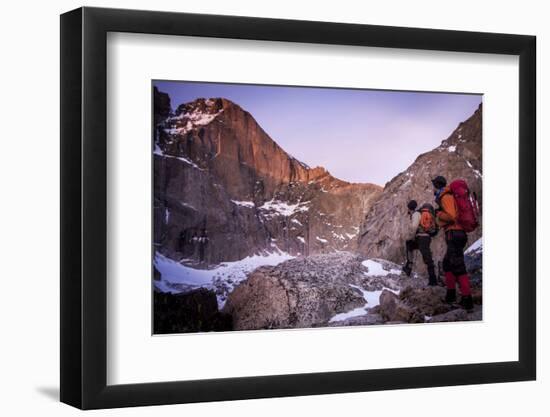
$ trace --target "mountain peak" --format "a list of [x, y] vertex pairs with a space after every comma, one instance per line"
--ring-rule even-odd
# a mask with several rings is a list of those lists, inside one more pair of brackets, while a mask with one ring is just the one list
[[237, 104], [225, 98], [219, 97], [214, 98], [198, 98], [190, 102], [184, 103], [178, 106], [175, 112], [175, 116], [179, 116], [183, 114], [197, 113], [206, 114], [218, 114], [225, 109], [230, 107], [234, 107], [241, 108]]
[[224, 99], [200, 98], [190, 102], [179, 105], [173, 115], [165, 119], [164, 128], [167, 133], [172, 135], [176, 134], [183, 135], [196, 128], [207, 125], [223, 112], [225, 101]]

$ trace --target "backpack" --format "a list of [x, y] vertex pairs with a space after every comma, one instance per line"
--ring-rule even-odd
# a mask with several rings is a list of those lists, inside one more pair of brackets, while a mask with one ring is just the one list
[[439, 229], [436, 222], [435, 217], [435, 210], [431, 204], [426, 203], [421, 207], [419, 211], [421, 215], [419, 225], [418, 231], [422, 233], [426, 233], [433, 238], [438, 233]]
[[465, 232], [469, 233], [474, 231], [479, 225], [478, 221], [479, 209], [476, 194], [471, 195], [467, 182], [461, 179], [457, 179], [449, 185], [451, 192], [455, 199], [457, 208], [457, 224], [462, 227]]

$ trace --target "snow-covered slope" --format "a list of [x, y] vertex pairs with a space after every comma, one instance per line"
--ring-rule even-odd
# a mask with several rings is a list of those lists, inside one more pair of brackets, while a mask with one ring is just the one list
[[271, 253], [267, 253], [263, 255], [252, 255], [238, 261], [222, 263], [209, 269], [202, 269], [194, 268], [184, 262], [180, 263], [168, 258], [157, 252], [154, 261], [154, 266], [160, 273], [160, 280], [154, 281], [155, 288], [160, 292], [179, 293], [202, 287], [215, 291], [220, 309], [222, 308], [228, 295], [239, 283], [245, 279], [248, 273], [261, 266], [268, 265], [275, 266], [294, 257], [281, 251]]

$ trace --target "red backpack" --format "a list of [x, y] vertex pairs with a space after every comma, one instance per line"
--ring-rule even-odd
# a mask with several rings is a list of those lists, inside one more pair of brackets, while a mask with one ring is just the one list
[[468, 233], [473, 232], [479, 225], [478, 221], [479, 209], [476, 195], [472, 196], [466, 182], [460, 178], [450, 183], [449, 187], [455, 199], [458, 211], [457, 216], [457, 223]]

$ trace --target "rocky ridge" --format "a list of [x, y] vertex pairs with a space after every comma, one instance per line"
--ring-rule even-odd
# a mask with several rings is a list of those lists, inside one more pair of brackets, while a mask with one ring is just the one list
[[[427, 202], [435, 206], [431, 179], [438, 175], [444, 175], [448, 181], [459, 178], [466, 179], [472, 193], [476, 195], [481, 209], [482, 200], [482, 110], [481, 104], [473, 115], [457, 127], [449, 137], [433, 150], [420, 155], [408, 169], [396, 176], [386, 184], [382, 193], [367, 213], [362, 223], [358, 244], [358, 251], [368, 257], [380, 257], [399, 263], [405, 260], [404, 243], [408, 221], [406, 204], [411, 199], [416, 199], [420, 205]], [[445, 246], [443, 233], [439, 233], [431, 245], [434, 259], [441, 260], [444, 254]], [[482, 236], [482, 225], [477, 230], [469, 235], [470, 244]]]

